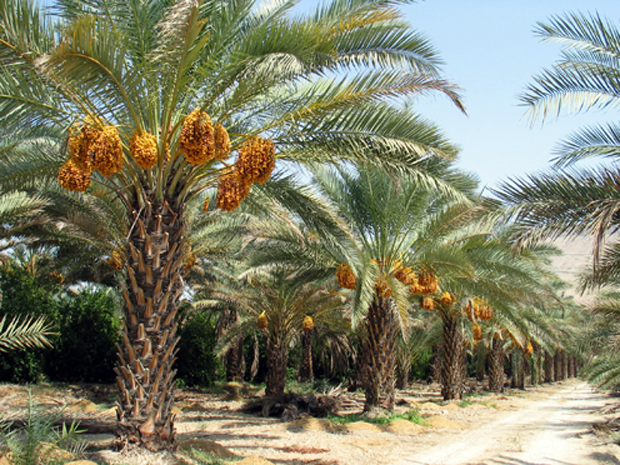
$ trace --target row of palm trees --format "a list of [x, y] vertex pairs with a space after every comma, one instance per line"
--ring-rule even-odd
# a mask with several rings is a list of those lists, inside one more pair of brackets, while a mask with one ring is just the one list
[[[515, 250], [496, 206], [476, 195], [470, 178], [451, 169], [435, 175], [443, 184], [424, 184], [415, 176], [391, 174], [377, 167], [347, 165], [336, 168], [317, 167], [308, 171], [309, 185], [294, 187], [289, 179], [272, 179], [283, 203], [270, 196], [273, 214], [249, 213], [250, 207], [242, 206], [228, 217], [243, 217], [248, 222], [230, 239], [226, 263], [214, 258], [224, 276], [207, 275], [194, 307], [220, 310], [227, 320], [235, 321], [221, 341], [221, 354], [237, 359], [242, 336], [253, 332], [266, 338], [268, 367], [267, 395], [282, 399], [285, 391], [287, 354], [294, 341], [302, 346], [302, 367], [310, 366], [309, 333], [337, 336], [333, 345], [347, 348], [350, 356], [356, 355], [354, 380], [365, 392], [365, 411], [393, 407], [397, 376], [410, 366], [415, 344], [418, 352], [432, 345], [441, 346], [441, 380], [444, 399], [460, 398], [464, 391], [465, 356], [477, 343], [496, 347], [491, 390], [503, 390], [504, 346], [528, 353], [534, 344], [553, 350], [564, 345], [563, 332], [574, 336], [578, 330], [554, 318], [553, 312], [559, 308], [566, 310], [569, 305], [560, 301], [544, 259], [549, 250], [541, 246]], [[202, 256], [195, 267], [200, 271], [209, 258]], [[231, 380], [242, 378], [238, 373], [227, 377]], [[234, 360], [230, 366], [236, 369], [241, 364]]]
[[[515, 205], [512, 215], [532, 231], [513, 229], [496, 203], [480, 196], [473, 178], [453, 168], [456, 149], [435, 126], [400, 103], [415, 95], [440, 92], [463, 109], [456, 87], [441, 77], [438, 57], [432, 46], [403, 20], [394, 0], [332, 0], [303, 15], [292, 12], [295, 0], [257, 6], [250, 0], [61, 1], [49, 8], [30, 0], [0, 0], [0, 126], [4, 134], [0, 156], [1, 192], [26, 209], [5, 224], [5, 238], [50, 246], [89, 265], [73, 268], [76, 278], [100, 281], [116, 279], [125, 304], [118, 370], [119, 446], [163, 450], [176, 446], [173, 415], [177, 312], [201, 269], [204, 291], [195, 305], [220, 308], [228, 322], [222, 322], [221, 343], [231, 366], [239, 368], [239, 342], [244, 326], [253, 325], [266, 336], [270, 370], [267, 393], [276, 396], [284, 391], [287, 350], [292, 338], [326, 318], [347, 321], [359, 336], [358, 377], [366, 396], [366, 410], [393, 406], [397, 359], [415, 320], [438, 319], [443, 332], [442, 390], [446, 399], [462, 395], [464, 333], [486, 333], [488, 341], [508, 341], [525, 350], [532, 344], [559, 346], [565, 326], [549, 323], [549, 311], [559, 299], [541, 259], [547, 250], [530, 239], [546, 234], [525, 212], [518, 194], [527, 188], [517, 182], [505, 187], [502, 200]], [[613, 226], [614, 214], [598, 225]], [[299, 183], [291, 173], [310, 181]], [[582, 231], [577, 226], [560, 232]]]
[[[41, 6], [34, 0], [3, 0], [0, 4], [0, 117], [4, 144], [1, 166], [2, 189], [40, 195], [46, 204], [30, 225], [30, 231], [61, 247], [67, 245], [110, 262], [123, 273], [121, 294], [125, 302], [119, 372], [119, 436], [122, 447], [141, 447], [158, 450], [174, 447], [175, 437], [171, 411], [174, 394], [174, 365], [178, 308], [186, 288], [185, 277], [200, 250], [190, 249], [190, 228], [203, 223], [206, 232], [220, 212], [230, 211], [269, 177], [277, 159], [299, 164], [322, 161], [352, 160], [423, 173], [429, 159], [454, 157], [455, 149], [436, 128], [396, 100], [430, 92], [443, 93], [462, 109], [456, 87], [441, 78], [434, 48], [403, 20], [395, 2], [382, 0], [332, 0], [304, 14], [294, 14], [295, 0], [258, 5], [252, 0], [165, 0], [98, 2], [74, 1]], [[217, 238], [211, 235], [205, 249], [213, 246]], [[200, 204], [205, 214], [197, 219]]]

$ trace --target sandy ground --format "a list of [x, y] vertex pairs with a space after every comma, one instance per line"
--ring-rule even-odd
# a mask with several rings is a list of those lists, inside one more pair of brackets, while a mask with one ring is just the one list
[[[267, 463], [254, 458], [259, 457], [275, 464], [355, 465], [389, 464], [412, 465], [563, 465], [620, 464], [620, 446], [614, 444], [605, 423], [614, 416], [606, 412], [620, 400], [592, 390], [587, 384], [577, 380], [568, 381], [499, 395], [486, 394], [467, 398], [465, 402], [441, 402], [437, 387], [420, 384], [399, 393], [399, 413], [417, 408], [425, 419], [424, 427], [400, 419], [386, 427], [363, 422], [352, 423], [345, 427], [334, 424], [326, 420], [307, 417], [291, 422], [242, 414], [239, 410], [243, 402], [222, 400], [220, 396], [184, 391], [178, 394], [176, 423], [180, 441], [203, 439], [216, 442], [239, 458], [254, 457], [241, 462], [249, 464]], [[97, 397], [82, 389], [61, 393], [40, 388], [37, 397], [40, 401], [62, 406], [79, 417], [99, 418], [111, 422], [113, 411], [109, 399]], [[103, 449], [87, 458], [99, 463], [166, 465], [179, 463], [179, 456], [138, 454], [122, 454]], [[23, 388], [1, 386], [0, 392], [0, 412], [4, 418], [17, 415], [23, 406]], [[347, 413], [359, 411], [354, 401], [362, 402], [360, 397], [351, 397]], [[97, 437], [103, 443], [110, 438]]]
[[431, 464], [454, 465], [464, 464], [541, 465], [572, 464], [579, 465], [610, 464], [620, 464], [620, 449], [617, 445], [605, 444], [605, 440], [592, 433], [592, 425], [605, 422], [605, 417], [600, 413], [610, 401], [608, 397], [595, 392], [586, 383], [571, 383], [543, 393], [535, 391], [530, 399], [523, 399], [518, 410], [501, 414], [497, 418], [482, 426], [463, 433], [440, 445], [421, 451], [403, 449], [403, 458], [397, 464]]

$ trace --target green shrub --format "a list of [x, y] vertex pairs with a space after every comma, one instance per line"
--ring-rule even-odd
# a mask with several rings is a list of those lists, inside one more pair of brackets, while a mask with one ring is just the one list
[[334, 423], [344, 425], [354, 422], [363, 421], [370, 423], [380, 424], [384, 425], [400, 419], [409, 421], [413, 423], [423, 425], [427, 424], [423, 417], [421, 417], [419, 410], [413, 409], [405, 413], [399, 414], [392, 414], [388, 416], [381, 416], [374, 418], [369, 418], [361, 414], [357, 414], [338, 415], [328, 414], [327, 418]]
[[[51, 283], [44, 283], [24, 269], [17, 267], [7, 266], [0, 269], [0, 290], [2, 294], [2, 301], [0, 305], [0, 318], [6, 314], [8, 318], [32, 316], [36, 317], [43, 316], [50, 322], [55, 323], [58, 315], [58, 302], [55, 296], [60, 287]], [[0, 353], [0, 381], [17, 383], [36, 382], [42, 378], [45, 356], [49, 349], [29, 349]]]
[[178, 346], [178, 350], [176, 366], [177, 370], [177, 377], [182, 379], [186, 386], [206, 388], [212, 385], [216, 378], [216, 371], [219, 363], [214, 354], [216, 339], [216, 332], [214, 324], [205, 313], [194, 313], [187, 318], [180, 327], [179, 333], [180, 339]]
[[120, 306], [111, 291], [89, 289], [77, 294], [64, 294], [60, 300], [57, 324], [59, 335], [53, 341], [53, 349], [47, 353], [45, 371], [51, 380], [67, 382], [112, 383], [115, 378], [114, 368], [116, 361], [116, 344], [119, 338], [120, 321], [119, 316]]
[[420, 352], [419, 356], [417, 358], [413, 364], [411, 368], [410, 379], [417, 380], [424, 380], [429, 379], [430, 375], [430, 371], [433, 360], [433, 351], [429, 348]]

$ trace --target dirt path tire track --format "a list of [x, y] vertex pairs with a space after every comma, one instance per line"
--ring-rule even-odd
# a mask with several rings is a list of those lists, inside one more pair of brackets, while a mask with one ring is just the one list
[[562, 386], [559, 391], [544, 399], [532, 399], [527, 406], [516, 411], [508, 412], [499, 418], [479, 428], [465, 432], [447, 442], [418, 453], [410, 453], [396, 464], [400, 465], [594, 465], [607, 464], [620, 465], [620, 447], [613, 445], [596, 447], [597, 438], [590, 433], [592, 424], [603, 419], [598, 412], [611, 400], [604, 395], [596, 392], [587, 383], [577, 382], [566, 386]]

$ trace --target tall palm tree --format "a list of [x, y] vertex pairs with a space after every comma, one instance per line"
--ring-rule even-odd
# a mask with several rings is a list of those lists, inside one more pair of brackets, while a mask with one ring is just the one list
[[[588, 157], [601, 157], [616, 162], [620, 153], [620, 126], [615, 122], [585, 128], [570, 136], [558, 148], [553, 171], [509, 181], [502, 185], [496, 195], [510, 206], [521, 228], [518, 235], [522, 242], [568, 235], [592, 234], [596, 238], [594, 250], [595, 266], [586, 285], [601, 285], [618, 273], [620, 260], [620, 247], [614, 242], [604, 249], [604, 240], [618, 230], [620, 214], [619, 175], [617, 165], [587, 169], [574, 167], [575, 163]], [[551, 18], [548, 22], [538, 24], [536, 31], [543, 40], [557, 42], [564, 47], [560, 60], [550, 69], [544, 70], [528, 87], [522, 98], [532, 119], [545, 120], [563, 112], [580, 111], [595, 108], [614, 108], [620, 101], [618, 78], [620, 74], [620, 31], [616, 25], [598, 16], [574, 13]]]
[[[178, 302], [184, 291], [184, 275], [193, 259], [188, 246], [186, 208], [191, 199], [201, 200], [210, 188], [219, 193], [203, 209], [233, 211], [256, 183], [266, 182], [278, 157], [295, 161], [348, 159], [371, 161], [389, 167], [415, 166], [420, 159], [454, 152], [435, 128], [403, 107], [389, 104], [391, 98], [440, 91], [461, 106], [454, 87], [439, 77], [436, 51], [403, 20], [393, 0], [333, 0], [304, 15], [293, 16], [290, 10], [297, 2], [285, 0], [258, 7], [253, 0], [165, 0], [92, 2], [84, 0], [64, 0], [42, 9], [32, 0], [1, 0], [0, 7], [0, 123], [4, 130], [25, 140], [2, 158], [2, 189], [51, 187], [54, 177], [77, 203], [89, 204], [88, 197], [101, 198], [110, 211], [120, 212], [111, 228], [121, 233], [106, 236], [109, 256], [123, 272], [124, 322], [118, 374], [119, 402], [118, 445], [158, 450], [175, 448], [172, 408]], [[39, 133], [36, 145], [31, 142], [33, 128]]]

